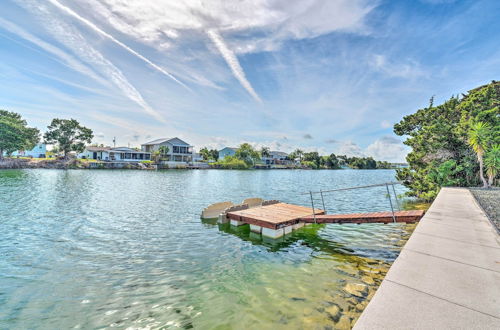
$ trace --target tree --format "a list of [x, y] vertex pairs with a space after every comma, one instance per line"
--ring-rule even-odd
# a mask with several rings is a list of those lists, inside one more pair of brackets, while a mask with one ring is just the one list
[[488, 185], [491, 187], [493, 184], [495, 179], [500, 172], [500, 144], [495, 144], [486, 152], [484, 160], [487, 176], [488, 174]]
[[260, 154], [261, 158], [269, 158], [270, 156], [270, 149], [269, 147], [265, 147], [263, 146], [260, 151]]
[[452, 97], [440, 105], [435, 105], [432, 101], [428, 107], [421, 109], [410, 115], [406, 116], [394, 126], [394, 132], [398, 135], [407, 137], [404, 143], [413, 149], [406, 158], [410, 168], [397, 169], [397, 179], [402, 180], [405, 186], [409, 188], [407, 195], [417, 197], [429, 201], [435, 198], [440, 188], [441, 184], [435, 180], [438, 178], [430, 173], [449, 160], [455, 161], [456, 165], [455, 169], [460, 169], [453, 176], [459, 186], [473, 186], [478, 184], [478, 162], [477, 155], [469, 144], [469, 130], [476, 122], [482, 122], [492, 127], [489, 145], [500, 144], [500, 82], [494, 82], [477, 88], [470, 91], [465, 95]]
[[[308, 162], [309, 165], [308, 166], [316, 169], [320, 168], [321, 162], [321, 158], [318, 153], [319, 152], [309, 152], [303, 154], [303, 158], [304, 162]], [[315, 166], [310, 166], [311, 163], [315, 164], [313, 165]]]
[[4, 110], [0, 110], [0, 159], [3, 159], [3, 153], [5, 152], [10, 155], [13, 152], [17, 150], [31, 150], [39, 141], [39, 129], [28, 127], [26, 121], [22, 118], [20, 114]]
[[80, 125], [78, 121], [74, 119], [61, 119], [55, 118], [48, 127], [48, 131], [44, 135], [45, 143], [52, 144], [58, 144], [59, 150], [63, 152], [66, 159], [69, 152], [73, 151], [78, 152], [83, 152], [86, 143], [91, 143], [93, 136], [92, 130]]
[[488, 142], [490, 141], [490, 127], [485, 123], [481, 122], [477, 122], [471, 126], [470, 130], [468, 133], [468, 142], [473, 149], [477, 156], [479, 164], [479, 174], [480, 178], [483, 183], [483, 187], [488, 187], [488, 183], [484, 177], [483, 168], [483, 157], [488, 146]]
[[207, 161], [211, 159], [212, 155], [210, 150], [206, 147], [200, 149], [200, 155], [202, 156], [203, 160]]
[[165, 159], [167, 156], [169, 152], [169, 150], [168, 146], [161, 145], [158, 149], [159, 155], [160, 155], [160, 159]]
[[211, 150], [210, 151], [211, 157], [209, 157], [215, 161], [218, 161], [219, 155], [219, 154], [218, 150], [214, 149], [213, 149]]
[[247, 143], [242, 143], [238, 148], [235, 153], [235, 157], [241, 160], [245, 161], [246, 164], [250, 166], [250, 165], [254, 165], [256, 161], [260, 160], [260, 156], [258, 152], [249, 144]]

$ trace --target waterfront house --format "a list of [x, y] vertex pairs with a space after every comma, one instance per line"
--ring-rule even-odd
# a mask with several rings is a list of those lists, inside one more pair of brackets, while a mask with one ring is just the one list
[[278, 151], [270, 151], [269, 153], [269, 157], [262, 157], [262, 162], [267, 165], [292, 165], [293, 163], [294, 162], [288, 159], [288, 154], [284, 152]]
[[77, 158], [87, 159], [91, 159], [107, 161], [130, 162], [136, 162], [148, 160], [151, 160], [151, 153], [149, 152], [139, 151], [131, 148], [125, 147], [118, 147], [114, 148], [108, 147], [101, 147], [89, 146], [85, 148], [84, 152], [79, 154]]
[[219, 156], [218, 159], [221, 160], [225, 158], [227, 156], [234, 156], [236, 152], [237, 148], [230, 147], [226, 147], [218, 151]]
[[168, 148], [168, 152], [165, 156], [167, 164], [172, 162], [172, 165], [186, 164], [193, 161], [193, 146], [182, 140], [176, 137], [174, 138], [163, 138], [155, 140], [145, 143], [141, 145], [141, 150], [145, 152], [154, 153], [156, 150], [157, 152], [162, 145]]
[[14, 157], [25, 157], [40, 158], [44, 158], [46, 157], [47, 147], [46, 149], [46, 144], [40, 143], [42, 144], [36, 144], [34, 148], [30, 150], [22, 150], [13, 152], [12, 155]]

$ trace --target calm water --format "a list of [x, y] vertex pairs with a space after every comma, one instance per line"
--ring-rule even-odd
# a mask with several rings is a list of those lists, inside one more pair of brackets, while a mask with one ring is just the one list
[[[333, 327], [339, 317], [327, 312], [337, 305], [353, 321], [372, 294], [388, 266], [395, 258], [414, 227], [406, 225], [318, 225], [301, 230], [277, 242], [266, 241], [242, 228], [235, 229], [199, 220], [202, 208], [214, 202], [229, 200], [239, 202], [247, 197], [259, 197], [309, 205], [309, 196], [299, 194], [305, 191], [394, 181], [393, 170], [364, 170], [313, 171], [291, 170], [259, 171], [175, 170], [159, 172], [123, 170], [2, 170], [0, 174], [0, 329], [30, 328], [53, 329], [80, 328], [149, 328], [254, 329], [299, 328], [312, 326]], [[389, 204], [383, 187], [327, 196], [324, 201], [329, 212], [388, 210]], [[367, 297], [354, 297], [343, 290], [347, 283], [363, 283], [370, 274], [375, 280]]]

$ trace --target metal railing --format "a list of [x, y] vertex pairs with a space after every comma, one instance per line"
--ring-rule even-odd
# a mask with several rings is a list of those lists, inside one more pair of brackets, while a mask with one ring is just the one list
[[381, 187], [385, 186], [387, 193], [391, 210], [393, 220], [394, 224], [396, 222], [396, 218], [392, 201], [391, 193], [388, 186], [392, 186], [392, 189], [398, 210], [401, 210], [400, 204], [396, 193], [395, 186], [401, 184], [401, 182], [388, 182], [386, 183], [376, 184], [370, 185], [350, 187], [334, 189], [328, 190], [310, 191], [299, 195], [309, 195], [311, 200], [311, 205], [313, 212], [314, 223], [316, 223], [316, 214], [315, 209], [314, 199], [313, 195], [318, 194], [320, 195], [323, 208], [323, 211], [327, 212], [326, 211], [325, 203], [324, 198], [324, 194], [342, 191], [371, 188], [377, 187]]

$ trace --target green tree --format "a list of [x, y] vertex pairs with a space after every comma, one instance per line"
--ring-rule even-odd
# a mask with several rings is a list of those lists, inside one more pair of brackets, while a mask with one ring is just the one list
[[336, 169], [340, 168], [340, 164], [339, 160], [335, 154], [333, 153], [327, 157], [325, 165], [329, 168], [332, 169]]
[[212, 157], [211, 151], [206, 147], [200, 149], [200, 155], [202, 156], [203, 160], [207, 161], [211, 159]]
[[10, 155], [13, 152], [17, 150], [31, 150], [39, 141], [39, 129], [28, 127], [26, 121], [22, 118], [20, 114], [4, 110], [0, 110], [0, 159], [3, 159], [3, 153], [5, 152]]
[[425, 200], [432, 200], [438, 193], [440, 186], [431, 172], [445, 162], [449, 160], [454, 160], [460, 170], [454, 176], [460, 177], [459, 184], [463, 186], [473, 186], [478, 184], [478, 164], [477, 155], [469, 144], [469, 131], [475, 122], [483, 122], [492, 127], [490, 145], [500, 143], [500, 83], [493, 81], [492, 83], [479, 87], [460, 97], [456, 95], [440, 105], [435, 106], [432, 99], [429, 106], [405, 117], [394, 126], [394, 132], [398, 135], [407, 137], [404, 143], [413, 149], [406, 158], [410, 168], [397, 169], [397, 179], [402, 180], [409, 189], [408, 195], [418, 197]]
[[242, 143], [238, 148], [235, 153], [235, 157], [239, 159], [244, 161], [247, 165], [251, 166], [255, 165], [256, 161], [260, 160], [260, 156], [258, 152], [249, 144], [247, 143]]
[[[303, 154], [303, 160], [308, 163], [308, 167], [311, 167], [316, 169], [320, 168], [321, 164], [321, 157], [320, 157], [318, 152], [308, 152]], [[311, 163], [315, 164], [313, 165], [315, 166], [310, 166]]]
[[482, 122], [478, 122], [472, 125], [468, 133], [468, 142], [473, 149], [477, 156], [479, 164], [479, 177], [483, 183], [483, 187], [488, 187], [488, 183], [484, 177], [483, 168], [484, 167], [483, 158], [489, 143], [491, 137], [490, 128], [488, 124]]
[[500, 144], [495, 144], [486, 152], [484, 160], [487, 176], [488, 174], [488, 186], [492, 186], [496, 177], [497, 177], [500, 172]]
[[169, 147], [167, 146], [161, 145], [158, 149], [159, 155], [161, 160], [162, 159], [166, 159], [168, 155], [169, 151]]
[[269, 158], [270, 156], [270, 148], [268, 147], [263, 146], [260, 150], [260, 154], [261, 158]]
[[74, 119], [61, 119], [55, 118], [48, 127], [48, 131], [44, 135], [45, 143], [52, 144], [57, 144], [58, 148], [63, 152], [65, 157], [67, 157], [68, 153], [72, 151], [78, 152], [82, 152], [85, 148], [86, 143], [91, 143], [93, 136], [92, 130], [81, 125], [80, 125], [78, 121]]
[[213, 149], [211, 150], [210, 151], [210, 158], [214, 160], [214, 161], [218, 161], [219, 155], [219, 153], [217, 149]]

